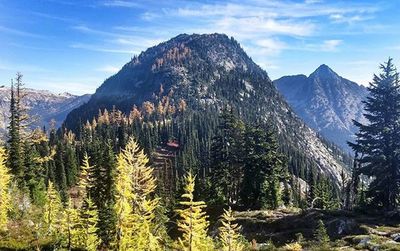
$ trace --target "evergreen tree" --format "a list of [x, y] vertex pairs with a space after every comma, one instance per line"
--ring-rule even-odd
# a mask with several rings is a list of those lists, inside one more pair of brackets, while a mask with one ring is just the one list
[[16, 90], [14, 90], [14, 84], [12, 80], [11, 87], [10, 112], [10, 120], [8, 128], [9, 129], [8, 140], [8, 148], [9, 154], [8, 163], [10, 167], [12, 173], [17, 180], [20, 187], [24, 187], [24, 182], [23, 178], [24, 174], [22, 146], [21, 123], [21, 104], [20, 89], [22, 85], [22, 75], [19, 73], [17, 73], [15, 86]]
[[65, 151], [65, 164], [66, 179], [66, 183], [68, 187], [74, 186], [76, 182], [76, 178], [78, 175], [78, 162], [76, 158], [76, 155], [75, 150], [71, 143], [70, 144], [68, 141], [64, 143], [66, 144]]
[[217, 134], [213, 139], [211, 150], [211, 165], [214, 189], [217, 197], [218, 195], [224, 203], [232, 204], [239, 199], [240, 185], [242, 178], [243, 167], [242, 156], [243, 138], [244, 126], [243, 122], [236, 117], [231, 109], [231, 111], [224, 111], [221, 115], [221, 121], [219, 125]]
[[8, 169], [5, 164], [6, 158], [5, 149], [1, 147], [0, 148], [0, 232], [3, 231], [7, 230], [8, 217], [8, 213], [10, 208], [11, 202], [11, 200], [9, 192], [9, 187], [11, 180], [11, 175]]
[[180, 218], [177, 223], [179, 229], [182, 233], [182, 238], [179, 238], [178, 241], [179, 250], [188, 251], [202, 251], [213, 250], [213, 242], [211, 238], [207, 236], [207, 231], [209, 226], [209, 222], [207, 220], [206, 212], [204, 211], [206, 204], [202, 201], [195, 201], [194, 199], [195, 177], [189, 172], [184, 179], [186, 183], [184, 189], [184, 194], [181, 196], [183, 200], [178, 203], [184, 208], [176, 210]]
[[261, 207], [275, 209], [281, 204], [282, 198], [282, 194], [280, 186], [280, 182], [287, 179], [284, 167], [284, 160], [279, 150], [277, 142], [273, 133], [267, 129], [258, 126], [254, 127], [250, 125], [246, 125], [246, 130], [244, 138], [244, 151], [243, 156], [245, 164], [243, 182], [241, 194], [242, 203], [252, 208], [259, 208]]
[[354, 124], [358, 127], [359, 131], [356, 135], [357, 136], [356, 143], [348, 143], [360, 156], [359, 160], [360, 166], [356, 172], [363, 175], [373, 178], [369, 186], [367, 196], [371, 201], [371, 205], [388, 210], [396, 209], [399, 205], [400, 185], [400, 158], [399, 154], [400, 150], [400, 96], [399, 75], [390, 57], [388, 61], [380, 66], [382, 72], [378, 75], [374, 75], [373, 81], [368, 89], [370, 95], [364, 103], [366, 112], [364, 115], [368, 120], [369, 124], [362, 124], [355, 121]]
[[245, 246], [242, 241], [243, 237], [239, 234], [240, 229], [239, 225], [235, 222], [234, 224], [235, 218], [232, 211], [230, 207], [229, 206], [228, 210], [224, 209], [224, 212], [222, 216], [221, 227], [219, 227], [219, 239], [222, 245], [221, 248], [222, 251], [240, 251], [245, 250]]
[[318, 242], [320, 244], [324, 246], [328, 244], [330, 240], [328, 235], [327, 232], [324, 222], [321, 220], [319, 220], [317, 226], [316, 230], [315, 231], [315, 238]]
[[60, 193], [61, 197], [63, 201], [66, 201], [67, 197], [67, 181], [65, 168], [64, 161], [64, 148], [62, 142], [58, 142], [56, 150], [55, 161], [55, 183], [57, 188]]

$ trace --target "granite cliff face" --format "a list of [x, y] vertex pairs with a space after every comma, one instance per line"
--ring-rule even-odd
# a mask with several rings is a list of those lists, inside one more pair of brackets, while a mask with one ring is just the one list
[[358, 130], [353, 124], [353, 119], [363, 123], [367, 122], [363, 115], [363, 105], [362, 101], [366, 99], [368, 92], [366, 88], [340, 76], [326, 65], [322, 65], [311, 74], [308, 77], [304, 75], [286, 76], [274, 81], [276, 86], [296, 113], [304, 120], [306, 124], [317, 131], [324, 137], [336, 144], [346, 151], [351, 151], [346, 142], [354, 140], [354, 133]]

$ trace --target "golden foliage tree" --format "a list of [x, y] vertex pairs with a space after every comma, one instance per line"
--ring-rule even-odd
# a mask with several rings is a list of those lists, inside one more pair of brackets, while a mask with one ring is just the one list
[[139, 147], [137, 142], [132, 138], [130, 138], [126, 147], [117, 157], [116, 197], [116, 202], [115, 207], [117, 218], [117, 236], [116, 245], [119, 250], [160, 250], [159, 239], [156, 234], [157, 227], [155, 223], [155, 210], [160, 202], [152, 197], [156, 187], [153, 175], [153, 169], [147, 165], [149, 161], [143, 151]]
[[10, 208], [11, 201], [10, 200], [9, 189], [9, 185], [11, 180], [11, 176], [8, 169], [5, 164], [6, 159], [5, 150], [4, 148], [0, 147], [0, 231], [4, 231], [7, 230], [8, 216], [8, 212]]
[[178, 203], [184, 208], [182, 209], [178, 209], [177, 212], [181, 219], [178, 220], [177, 224], [179, 229], [182, 233], [182, 238], [179, 238], [178, 241], [179, 250], [192, 251], [201, 251], [214, 250], [213, 240], [207, 235], [207, 231], [209, 226], [206, 213], [204, 210], [206, 206], [205, 202], [201, 201], [194, 201], [194, 197], [193, 194], [195, 186], [195, 177], [189, 172], [185, 178], [186, 183], [184, 189], [185, 193], [181, 196], [183, 200]]
[[62, 234], [64, 231], [60, 231], [63, 227], [65, 221], [64, 212], [60, 196], [54, 187], [53, 183], [50, 180], [47, 188], [46, 197], [43, 216], [45, 225], [47, 229], [48, 234]]
[[66, 221], [65, 221], [67, 233], [67, 242], [68, 250], [69, 250], [73, 247], [77, 247], [79, 242], [80, 242], [81, 235], [80, 228], [78, 227], [80, 223], [79, 220], [79, 212], [77, 209], [72, 206], [71, 199], [69, 198], [65, 212], [66, 214]]
[[95, 166], [91, 166], [89, 162], [90, 159], [87, 153], [84, 154], [83, 162], [81, 166], [80, 179], [79, 177], [78, 185], [79, 191], [82, 198], [84, 201], [86, 197], [87, 199], [87, 195], [90, 188], [93, 187], [93, 180], [92, 173], [93, 175], [93, 170]]
[[81, 234], [80, 242], [78, 243], [78, 247], [84, 247], [85, 250], [90, 251], [96, 251], [100, 243], [100, 240], [97, 234], [98, 228], [97, 229], [98, 217], [98, 213], [97, 209], [92, 200], [89, 197], [85, 199], [84, 204], [81, 209], [80, 215], [79, 220], [80, 218], [80, 223], [81, 231], [79, 231]]
[[80, 196], [82, 201], [79, 205], [77, 209], [69, 207], [67, 211], [69, 222], [69, 247], [83, 249], [90, 251], [93, 250], [97, 250], [100, 243], [100, 240], [97, 234], [98, 214], [98, 210], [90, 197], [88, 191], [93, 185], [93, 180], [92, 175], [94, 166], [91, 166], [89, 162], [89, 156], [85, 152], [83, 162], [81, 166], [81, 174], [78, 183], [78, 187], [80, 191]]
[[245, 246], [241, 240], [241, 235], [239, 234], [240, 228], [240, 226], [236, 223], [234, 223], [235, 219], [235, 218], [232, 211], [230, 206], [228, 210], [224, 209], [224, 212], [221, 218], [221, 222], [222, 226], [220, 227], [219, 228], [219, 240], [221, 243], [221, 250], [224, 251], [241, 251], [245, 249]]

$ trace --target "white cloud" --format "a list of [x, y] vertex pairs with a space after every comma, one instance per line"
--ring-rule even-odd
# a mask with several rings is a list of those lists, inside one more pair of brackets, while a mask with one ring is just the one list
[[276, 20], [271, 18], [255, 17], [246, 17], [242, 18], [230, 17], [226, 17], [216, 21], [214, 24], [214, 29], [232, 35], [236, 37], [242, 37], [246, 38], [253, 37], [257, 35], [270, 35], [279, 34], [295, 36], [308, 36], [312, 34], [315, 28], [314, 24], [307, 22], [294, 22], [289, 20], [281, 21]]
[[335, 51], [339, 45], [341, 45], [343, 41], [341, 40], [325, 40], [321, 46], [321, 50], [324, 51]]
[[68, 80], [61, 78], [40, 78], [34, 79], [29, 81], [29, 87], [40, 89], [44, 88], [50, 90], [55, 93], [60, 93], [67, 92], [80, 95], [94, 93], [96, 89], [104, 80], [104, 79], [98, 77], [92, 77], [82, 77], [78, 79], [68, 78]]
[[321, 3], [324, 1], [320, 0], [305, 0], [305, 4], [314, 4]]
[[108, 65], [101, 67], [97, 69], [97, 71], [104, 72], [104, 73], [113, 74], [117, 73], [120, 69], [121, 68], [109, 65]]
[[133, 8], [140, 7], [140, 4], [132, 0], [131, 1], [127, 0], [109, 0], [109, 1], [102, 2], [103, 6], [112, 7], [124, 7]]
[[0, 26], [0, 31], [3, 32], [13, 35], [28, 37], [35, 38], [43, 38], [43, 36], [41, 35], [29, 32], [15, 29], [2, 26]]
[[360, 14], [356, 15], [347, 15], [339, 14], [335, 13], [337, 14], [332, 14], [328, 17], [332, 20], [333, 23], [344, 23], [351, 24], [368, 20], [373, 19], [373, 16], [369, 15], [364, 15]]
[[76, 49], [82, 49], [94, 51], [112, 53], [117, 53], [134, 55], [139, 53], [140, 52], [133, 49], [132, 50], [126, 49], [118, 49], [102, 47], [100, 46], [91, 44], [75, 43], [76, 44], [71, 44], [70, 47]]
[[142, 14], [141, 17], [142, 19], [147, 21], [151, 21], [156, 18], [160, 17], [160, 15], [152, 12], [146, 12]]
[[250, 47], [245, 47], [246, 52], [250, 54], [251, 55], [266, 56], [277, 55], [283, 50], [287, 48], [287, 44], [277, 39], [273, 38], [264, 38], [266, 39], [261, 39], [257, 40], [254, 42], [254, 46]]
[[36, 72], [45, 73], [50, 71], [46, 69], [38, 66], [36, 65], [30, 65], [22, 63], [10, 63], [0, 62], [0, 70], [4, 71], [23, 72]]

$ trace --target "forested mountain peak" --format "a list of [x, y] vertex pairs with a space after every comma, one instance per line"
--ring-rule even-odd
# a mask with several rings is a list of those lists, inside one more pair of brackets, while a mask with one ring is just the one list
[[[300, 166], [314, 168], [327, 175], [337, 182], [341, 180], [340, 175], [344, 167], [342, 155], [322, 142], [314, 131], [309, 128], [297, 117], [278, 92], [265, 71], [255, 64], [234, 39], [222, 34], [187, 35], [183, 34], [149, 49], [134, 57], [116, 74], [107, 79], [97, 90], [88, 103], [83, 105], [69, 114], [64, 124], [66, 128], [79, 132], [79, 122], [91, 121], [93, 117], [98, 116], [99, 110], [116, 108], [128, 115], [133, 106], [143, 107], [147, 110], [156, 113], [160, 113], [157, 118], [165, 116], [165, 110], [161, 107], [170, 106], [172, 111], [183, 99], [192, 113], [198, 113], [202, 116], [211, 116], [205, 120], [211, 125], [200, 125], [208, 130], [206, 134], [214, 132], [219, 112], [224, 108], [230, 108], [246, 122], [255, 124], [264, 123], [279, 133], [279, 139], [282, 151], [291, 155], [289, 168], [292, 173], [306, 173]], [[179, 135], [169, 135], [169, 137], [178, 138]], [[209, 139], [199, 139], [204, 141], [208, 144]]]
[[[138, 89], [148, 89], [152, 88], [154, 91], [158, 91], [160, 84], [167, 90], [174, 83], [178, 81], [182, 83], [190, 83], [192, 79], [197, 77], [193, 76], [195, 67], [209, 71], [212, 69], [212, 76], [207, 78], [218, 78], [220, 71], [228, 72], [236, 68], [245, 69], [254, 69], [258, 67], [247, 55], [240, 46], [238, 42], [232, 38], [222, 34], [205, 34], [201, 35], [195, 34], [191, 35], [183, 34], [150, 48], [138, 55], [133, 57], [130, 62], [125, 65], [117, 75], [107, 79], [97, 92], [96, 95], [108, 94], [112, 93], [117, 94], [126, 94], [130, 95], [138, 93]], [[151, 94], [150, 90], [145, 93], [143, 91], [137, 98], [141, 99], [150, 97], [143, 97], [143, 94]], [[129, 81], [122, 81], [123, 78]]]

